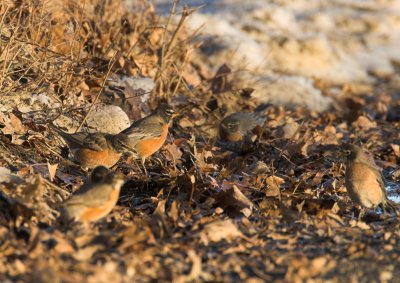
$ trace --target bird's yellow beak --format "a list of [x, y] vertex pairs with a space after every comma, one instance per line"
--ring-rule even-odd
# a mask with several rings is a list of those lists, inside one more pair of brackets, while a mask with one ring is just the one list
[[175, 113], [171, 115], [171, 117], [172, 119], [178, 116], [180, 116], [180, 114], [179, 113]]

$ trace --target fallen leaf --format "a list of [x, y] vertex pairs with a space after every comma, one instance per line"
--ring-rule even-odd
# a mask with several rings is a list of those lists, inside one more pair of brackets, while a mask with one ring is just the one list
[[164, 145], [163, 149], [164, 155], [167, 159], [174, 162], [174, 165], [182, 156], [182, 152], [178, 146], [174, 143], [170, 143], [165, 145]]
[[189, 282], [193, 282], [195, 281], [201, 276], [202, 272], [202, 261], [201, 257], [193, 250], [192, 249], [188, 250], [187, 255], [188, 258], [192, 263], [191, 269], [189, 274], [187, 275], [182, 275], [175, 279], [174, 281], [180, 283]]
[[284, 179], [274, 175], [266, 178], [266, 186], [267, 184], [266, 196], [279, 196], [280, 194], [280, 186], [285, 182]]
[[400, 157], [400, 145], [396, 144], [390, 144], [391, 147], [396, 156], [396, 157]]
[[93, 255], [93, 254], [101, 247], [96, 245], [92, 245], [87, 247], [79, 249], [74, 253], [72, 253], [73, 258], [78, 261], [87, 261], [91, 259]]
[[216, 201], [215, 204], [223, 209], [231, 216], [236, 216], [243, 215], [247, 217], [251, 216], [252, 210], [254, 205], [240, 190], [236, 185], [229, 184], [229, 182], [225, 182], [220, 192], [214, 197]]
[[366, 130], [377, 127], [377, 123], [374, 121], [369, 120], [367, 117], [363, 116], [359, 116], [357, 120], [352, 123], [352, 126], [358, 128], [360, 128]]
[[6, 114], [2, 112], [0, 112], [0, 123], [4, 125], [4, 127], [0, 128], [3, 133], [3, 134], [16, 135], [21, 135], [27, 132], [26, 131], [26, 130], [20, 119], [12, 113], [8, 113]]
[[202, 242], [207, 245], [211, 242], [218, 242], [223, 240], [230, 241], [238, 237], [243, 237], [243, 235], [238, 228], [236, 224], [232, 220], [228, 219], [228, 220], [215, 221], [206, 225], [201, 231], [200, 237]]
[[58, 168], [58, 163], [54, 164], [47, 163], [47, 166], [48, 168], [50, 181], [53, 181], [56, 174], [57, 166]]

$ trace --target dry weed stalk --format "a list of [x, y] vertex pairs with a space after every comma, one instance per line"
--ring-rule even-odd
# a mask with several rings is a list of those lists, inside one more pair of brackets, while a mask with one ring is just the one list
[[[175, 95], [180, 85], [182, 78], [181, 71], [188, 60], [189, 50], [188, 46], [184, 46], [188, 42], [184, 39], [181, 40], [181, 44], [175, 44], [183, 29], [186, 19], [197, 9], [191, 9], [184, 7], [178, 23], [168, 38], [169, 30], [171, 24], [171, 20], [176, 14], [176, 10], [179, 0], [174, 0], [168, 19], [166, 23], [162, 39], [163, 44], [162, 45], [160, 61], [155, 80], [158, 85], [158, 94], [161, 98], [165, 93]], [[180, 62], [182, 63], [180, 67], [177, 66], [177, 58], [181, 58]]]
[[[83, 2], [62, 0], [48, 1], [39, 1], [27, 0], [16, 4], [10, 1], [0, 3], [0, 95], [24, 98], [39, 94], [50, 96], [62, 105], [61, 112], [71, 109], [93, 106], [104, 88], [109, 83], [108, 79], [109, 75], [151, 76], [156, 74], [159, 60], [157, 50], [161, 49], [162, 43], [158, 23], [154, 15], [154, 8], [145, 1], [137, 1], [136, 10], [126, 11], [122, 9], [122, 1], [87, 0]], [[82, 83], [90, 87], [100, 87], [89, 104], [83, 99], [78, 99], [82, 92]], [[172, 61], [170, 50], [180, 26], [166, 46], [166, 58]], [[60, 110], [60, 107], [48, 107], [44, 112], [51, 108]], [[163, 74], [164, 79], [170, 81], [167, 74]], [[174, 58], [178, 62], [181, 58]]]
[[[63, 89], [71, 83], [72, 77], [69, 75], [74, 73], [73, 67], [75, 63], [72, 54], [74, 45], [69, 42], [61, 48], [60, 38], [66, 36], [59, 34], [57, 39], [58, 30], [54, 29], [53, 19], [43, 3], [36, 4], [32, 1], [26, 1], [17, 6], [11, 6], [4, 3], [0, 4], [0, 34], [1, 38], [0, 45], [0, 96], [13, 95], [17, 96], [22, 93], [37, 94], [46, 91], [51, 84], [60, 86]], [[63, 48], [70, 45], [68, 50]]]

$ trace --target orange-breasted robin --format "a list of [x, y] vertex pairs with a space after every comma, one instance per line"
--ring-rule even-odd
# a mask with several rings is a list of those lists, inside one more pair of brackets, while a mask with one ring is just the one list
[[108, 215], [115, 206], [119, 197], [121, 187], [124, 182], [124, 176], [118, 172], [112, 172], [104, 166], [98, 166], [93, 171], [89, 180], [62, 204], [61, 214], [63, 219], [68, 220], [73, 220], [81, 222], [89, 222], [96, 221]]
[[251, 131], [257, 126], [261, 126], [265, 122], [265, 118], [258, 113], [238, 112], [226, 116], [220, 123], [219, 128], [219, 135], [222, 141], [235, 142], [242, 141], [247, 134]]
[[380, 204], [385, 211], [386, 206], [394, 210], [396, 205], [392, 201], [388, 199], [382, 175], [380, 170], [376, 165], [372, 157], [368, 156], [360, 147], [352, 144], [349, 144], [344, 147], [347, 156], [345, 176], [345, 185], [348, 193], [353, 202], [359, 205], [361, 205], [362, 209], [359, 216], [361, 219], [365, 208], [375, 208]]
[[70, 134], [63, 131], [50, 123], [50, 127], [53, 129], [62, 137], [69, 147], [75, 159], [82, 167], [91, 169], [101, 165], [109, 168], [115, 165], [121, 157], [124, 152], [128, 151], [128, 137], [123, 134], [116, 134], [116, 135], [101, 133], [93, 133], [81, 132]]
[[147, 173], [144, 163], [146, 159], [160, 149], [164, 143], [167, 137], [170, 122], [173, 117], [177, 115], [171, 106], [164, 104], [160, 104], [158, 108], [149, 115], [132, 123], [131, 126], [121, 132], [121, 134], [128, 136], [128, 144], [134, 153], [138, 154], [147, 175]]

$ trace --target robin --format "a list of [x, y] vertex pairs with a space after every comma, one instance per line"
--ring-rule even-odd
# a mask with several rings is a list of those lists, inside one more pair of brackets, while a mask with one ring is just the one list
[[131, 124], [132, 125], [120, 133], [128, 137], [128, 145], [140, 158], [144, 169], [147, 175], [146, 169], [144, 165], [147, 158], [159, 150], [166, 140], [171, 119], [177, 115], [170, 105], [165, 104], [161, 104], [158, 108], [149, 115]]
[[227, 116], [220, 122], [219, 129], [219, 136], [223, 141], [234, 142], [242, 141], [247, 134], [251, 131], [257, 126], [261, 126], [265, 123], [265, 118], [261, 117], [259, 113], [237, 112]]
[[80, 132], [72, 134], [67, 133], [56, 127], [50, 124], [50, 127], [53, 129], [62, 137], [69, 147], [75, 159], [82, 167], [91, 169], [100, 165], [110, 168], [116, 164], [124, 152], [128, 151], [128, 137], [123, 134], [116, 134], [116, 135], [101, 133], [94, 133]]
[[86, 183], [80, 188], [69, 198], [63, 203], [61, 213], [63, 219], [69, 220], [73, 220], [81, 222], [89, 222], [96, 221], [108, 215], [115, 206], [119, 197], [121, 187], [124, 183], [124, 179], [122, 174], [118, 172], [112, 172], [104, 166], [98, 166], [93, 171], [88, 182]]
[[362, 207], [359, 216], [361, 219], [365, 208], [375, 208], [379, 205], [381, 205], [384, 211], [388, 205], [391, 209], [395, 209], [395, 203], [388, 199], [384, 184], [383, 178], [380, 170], [376, 165], [372, 157], [368, 156], [360, 147], [352, 144], [349, 144], [345, 146], [347, 157], [345, 176], [345, 184], [349, 195], [353, 202], [354, 202]]

